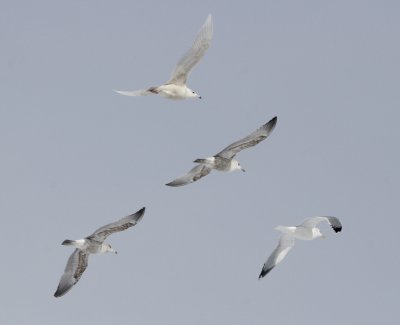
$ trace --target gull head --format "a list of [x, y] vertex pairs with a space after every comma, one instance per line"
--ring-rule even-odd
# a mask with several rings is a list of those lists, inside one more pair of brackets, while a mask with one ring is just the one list
[[186, 94], [188, 98], [197, 98], [201, 99], [202, 97], [194, 91], [189, 88], [187, 88]]
[[237, 160], [233, 159], [232, 158], [231, 166], [231, 170], [240, 170], [244, 172], [245, 172], [245, 170]]
[[117, 251], [112, 248], [110, 244], [106, 244], [106, 252], [111, 252], [117, 254]]

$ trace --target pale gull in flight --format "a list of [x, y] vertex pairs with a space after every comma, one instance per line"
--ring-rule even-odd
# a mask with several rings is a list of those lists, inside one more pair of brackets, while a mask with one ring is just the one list
[[164, 85], [152, 87], [146, 89], [131, 91], [115, 91], [120, 94], [130, 96], [142, 96], [158, 94], [171, 99], [202, 98], [197, 93], [186, 86], [188, 76], [193, 68], [200, 60], [202, 58], [209, 47], [211, 42], [213, 30], [212, 17], [210, 14], [198, 33], [192, 46], [178, 62], [169, 80]]
[[259, 276], [260, 279], [270, 272], [274, 267], [282, 261], [290, 250], [294, 245], [295, 239], [308, 240], [312, 240], [318, 238], [326, 238], [321, 232], [320, 229], [315, 226], [322, 221], [327, 221], [336, 233], [342, 231], [342, 225], [338, 218], [330, 216], [318, 216], [314, 217], [308, 218], [301, 224], [295, 227], [279, 226], [275, 228], [283, 233], [277, 246], [263, 266], [262, 270]]
[[117, 253], [108, 243], [104, 243], [104, 240], [110, 235], [116, 232], [122, 231], [135, 225], [141, 220], [145, 211], [145, 207], [133, 214], [125, 217], [115, 222], [106, 225], [98, 229], [91, 235], [83, 239], [75, 240], [64, 240], [62, 245], [68, 245], [76, 247], [75, 251], [71, 255], [68, 260], [64, 273], [61, 278], [54, 296], [59, 297], [67, 293], [79, 280], [88, 265], [88, 259], [90, 254], [103, 253], [110, 252]]
[[185, 175], [165, 185], [177, 187], [185, 185], [194, 182], [210, 173], [214, 169], [220, 171], [228, 172], [236, 170], [240, 170], [245, 171], [238, 161], [234, 159], [235, 155], [242, 150], [254, 146], [263, 140], [266, 139], [273, 130], [277, 122], [277, 117], [275, 117], [267, 123], [246, 137], [233, 143], [214, 156], [203, 159], [197, 159], [193, 162], [200, 163], [192, 169]]

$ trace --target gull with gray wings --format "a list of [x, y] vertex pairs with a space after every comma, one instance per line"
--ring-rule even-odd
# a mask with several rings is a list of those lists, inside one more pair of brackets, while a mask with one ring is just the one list
[[88, 264], [88, 259], [90, 254], [112, 252], [116, 254], [118, 252], [112, 248], [110, 244], [103, 242], [111, 234], [125, 230], [137, 224], [142, 218], [146, 209], [144, 207], [132, 215], [129, 215], [115, 222], [111, 223], [99, 228], [91, 235], [83, 239], [73, 240], [64, 240], [62, 245], [74, 246], [76, 248], [68, 260], [64, 273], [61, 278], [54, 296], [59, 297], [67, 293], [79, 280], [86, 269]]
[[241, 150], [252, 147], [264, 140], [265, 140], [274, 129], [277, 122], [277, 117], [274, 118], [246, 137], [233, 143], [214, 156], [203, 159], [197, 159], [193, 162], [200, 164], [193, 168], [185, 175], [165, 185], [175, 187], [189, 184], [207, 175], [214, 169], [219, 171], [228, 172], [236, 170], [241, 170], [244, 172], [245, 170], [238, 161], [234, 158]]
[[338, 218], [330, 216], [318, 216], [316, 217], [307, 218], [301, 225], [291, 227], [281, 226], [276, 227], [275, 229], [283, 233], [276, 248], [271, 254], [265, 263], [259, 276], [259, 280], [266, 275], [278, 264], [282, 261], [294, 245], [295, 239], [306, 240], [312, 240], [318, 238], [326, 238], [321, 232], [320, 229], [315, 226], [321, 222], [326, 221], [336, 233], [342, 231], [342, 224]]

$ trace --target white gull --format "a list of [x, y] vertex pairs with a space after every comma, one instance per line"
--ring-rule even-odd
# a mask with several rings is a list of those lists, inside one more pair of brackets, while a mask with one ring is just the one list
[[320, 229], [315, 226], [322, 221], [327, 221], [336, 233], [342, 231], [342, 225], [338, 218], [330, 216], [318, 216], [316, 217], [307, 218], [302, 224], [293, 227], [279, 226], [274, 229], [282, 232], [283, 234], [280, 239], [278, 245], [265, 263], [259, 276], [260, 279], [270, 272], [274, 267], [282, 261], [294, 245], [295, 239], [306, 240], [312, 240], [318, 238], [326, 238], [321, 232]]
[[157, 94], [172, 99], [201, 98], [201, 96], [186, 86], [188, 76], [193, 68], [200, 60], [202, 58], [209, 47], [211, 42], [213, 30], [212, 20], [212, 16], [209, 15], [198, 33], [192, 46], [178, 62], [169, 80], [164, 84], [160, 86], [151, 87], [147, 89], [136, 90], [132, 91], [121, 91], [115, 90], [117, 93], [128, 96], [144, 96]]

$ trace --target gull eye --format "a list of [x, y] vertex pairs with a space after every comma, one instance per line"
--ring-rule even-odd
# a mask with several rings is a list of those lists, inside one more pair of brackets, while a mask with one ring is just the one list
[[196, 94], [194, 93], [196, 92], [192, 91], [193, 94]]

